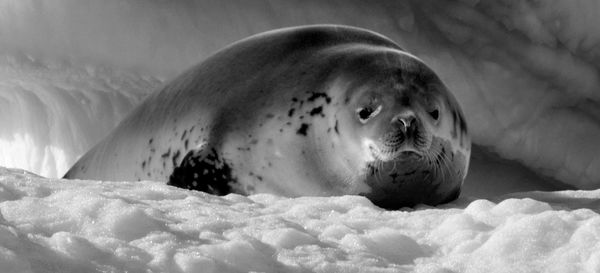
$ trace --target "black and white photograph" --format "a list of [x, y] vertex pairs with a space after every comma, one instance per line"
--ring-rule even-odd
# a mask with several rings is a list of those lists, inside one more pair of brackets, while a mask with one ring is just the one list
[[0, 273], [205, 273], [279, 272], [288, 273], [391, 273], [600, 272], [600, 0], [22, 0], [0, 0]]

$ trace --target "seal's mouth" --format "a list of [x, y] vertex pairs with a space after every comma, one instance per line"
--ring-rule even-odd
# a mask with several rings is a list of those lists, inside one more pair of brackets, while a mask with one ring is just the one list
[[383, 144], [379, 145], [373, 144], [369, 146], [370, 151], [374, 158], [381, 161], [390, 161], [397, 160], [402, 161], [419, 160], [424, 157], [424, 152], [420, 151], [414, 147], [406, 143], [402, 143], [398, 145], [393, 145]]
[[406, 151], [402, 151], [398, 153], [397, 158], [397, 159], [402, 160], [418, 160], [423, 158], [423, 154], [422, 153], [417, 151], [408, 150]]
[[371, 158], [375, 161], [384, 162], [397, 161], [401, 162], [416, 161], [420, 161], [425, 159], [429, 153], [430, 143], [428, 137], [430, 136], [424, 128], [418, 127], [414, 127], [410, 133], [407, 133], [401, 130], [391, 130], [377, 139], [368, 139], [362, 143], [368, 148]]
[[424, 139], [422, 135], [423, 134], [407, 135], [402, 132], [396, 131], [387, 134], [377, 141], [370, 143], [369, 147], [371, 153], [375, 159], [382, 161], [401, 161], [418, 160], [423, 158], [426, 148]]

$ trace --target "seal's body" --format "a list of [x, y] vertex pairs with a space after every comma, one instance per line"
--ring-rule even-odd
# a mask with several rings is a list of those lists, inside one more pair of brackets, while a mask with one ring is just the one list
[[350, 27], [325, 25], [283, 29], [264, 33], [242, 40], [223, 49], [169, 83], [161, 90], [151, 95], [139, 106], [107, 137], [81, 158], [66, 174], [65, 178], [109, 180], [163, 180], [175, 186], [218, 194], [236, 193], [249, 194], [264, 192], [290, 196], [325, 196], [351, 194], [364, 195], [381, 207], [394, 208], [422, 203], [433, 205], [453, 200], [457, 197], [468, 167], [470, 151], [470, 141], [460, 107], [441, 81], [427, 66], [385, 37], [369, 31]]

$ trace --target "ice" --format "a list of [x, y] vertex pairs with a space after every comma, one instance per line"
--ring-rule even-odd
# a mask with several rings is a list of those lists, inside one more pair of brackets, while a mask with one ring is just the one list
[[0, 166], [18, 167], [36, 172], [46, 176], [56, 177], [62, 175], [73, 163], [76, 159], [109, 132], [131, 108], [135, 105], [147, 94], [160, 85], [160, 81], [152, 77], [142, 77], [134, 73], [122, 72], [116, 69], [104, 69], [100, 67], [75, 65], [67, 63], [45, 62], [18, 54], [14, 56], [0, 57], [0, 146]]
[[395, 211], [386, 211], [375, 206], [366, 199], [358, 196], [286, 198], [267, 194], [249, 196], [229, 195], [222, 197], [171, 187], [159, 182], [111, 182], [47, 179], [16, 169], [0, 168], [0, 268], [2, 272], [238, 272], [563, 272], [598, 272], [600, 268], [600, 191], [565, 191], [550, 193], [537, 192], [521, 193], [517, 196], [502, 196], [489, 200], [464, 197], [452, 203], [435, 208], [423, 206]]

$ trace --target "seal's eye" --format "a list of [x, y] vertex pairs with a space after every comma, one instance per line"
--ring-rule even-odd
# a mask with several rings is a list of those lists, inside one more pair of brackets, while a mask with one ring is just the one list
[[439, 110], [436, 109], [430, 112], [429, 113], [431, 117], [435, 120], [438, 120], [439, 116]]
[[360, 108], [356, 110], [357, 115], [360, 121], [364, 124], [369, 120], [375, 116], [381, 111], [382, 107], [381, 105], [380, 105], [375, 108], [371, 106], [363, 107], [365, 108]]

